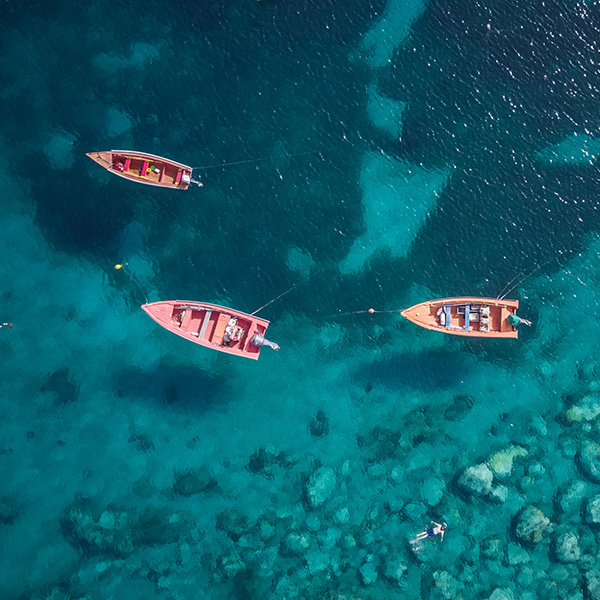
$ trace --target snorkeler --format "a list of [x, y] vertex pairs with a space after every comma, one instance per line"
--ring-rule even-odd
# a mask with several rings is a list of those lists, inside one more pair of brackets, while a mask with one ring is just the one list
[[13, 328], [13, 324], [11, 323], [2, 323], [4, 324], [0, 325], [0, 328], [4, 328], [11, 329]]
[[447, 523], [439, 524], [433, 521], [431, 521], [436, 527], [428, 529], [426, 531], [419, 533], [413, 541], [416, 541], [430, 537], [440, 534], [441, 536], [441, 540], [443, 541], [444, 532], [447, 527]]

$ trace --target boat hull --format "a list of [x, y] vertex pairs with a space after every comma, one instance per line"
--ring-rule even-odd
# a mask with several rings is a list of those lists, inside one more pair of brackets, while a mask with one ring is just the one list
[[189, 188], [193, 169], [187, 165], [157, 155], [127, 150], [112, 150], [86, 153], [88, 157], [108, 171], [118, 176], [135, 182], [158, 187], [184, 190]]
[[259, 358], [261, 347], [252, 344], [253, 335], [258, 334], [263, 337], [269, 325], [269, 321], [235, 310], [214, 304], [189, 301], [163, 301], [145, 304], [141, 307], [153, 320], [166, 329], [187, 340], [214, 350], [256, 360]]
[[518, 338], [518, 330], [508, 323], [508, 317], [515, 314], [518, 308], [519, 300], [503, 300], [487, 298], [469, 297], [459, 297], [426, 301], [413, 306], [401, 312], [406, 319], [424, 328], [448, 334], [467, 337], [498, 338]]

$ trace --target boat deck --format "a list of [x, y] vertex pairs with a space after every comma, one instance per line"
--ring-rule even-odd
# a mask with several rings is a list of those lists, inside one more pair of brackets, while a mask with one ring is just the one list
[[402, 312], [402, 316], [422, 327], [429, 329], [457, 335], [484, 337], [519, 337], [516, 328], [509, 324], [508, 317], [516, 312], [518, 301], [504, 301], [482, 298], [451, 298], [420, 303]]
[[124, 156], [114, 155], [113, 160], [112, 169], [117, 173], [129, 178], [137, 180], [142, 180], [159, 185], [163, 185], [171, 187], [180, 185], [183, 173], [182, 169], [164, 162], [147, 160], [140, 158], [128, 158]]
[[257, 359], [260, 352], [260, 346], [254, 345], [252, 341], [254, 334], [263, 336], [270, 323], [266, 320], [217, 305], [185, 302], [187, 301], [164, 301], [146, 305], [142, 307], [155, 321], [167, 329], [190, 341], [224, 352]]
[[120, 150], [93, 152], [87, 154], [90, 158], [110, 172], [121, 177], [136, 182], [154, 186], [185, 190], [189, 188], [193, 168], [183, 164], [160, 156], [132, 151]]

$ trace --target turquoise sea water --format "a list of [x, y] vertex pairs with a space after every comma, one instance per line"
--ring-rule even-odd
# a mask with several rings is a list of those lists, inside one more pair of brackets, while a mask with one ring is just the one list
[[[5, 0], [0, 28], [0, 155], [3, 174], [0, 249], [0, 322], [14, 322], [13, 330], [0, 329], [0, 598], [5, 599], [375, 599], [475, 598], [511, 600], [600, 598], [600, 276], [600, 216], [598, 212], [600, 133], [600, 4], [565, 1], [402, 0], [302, 2], [279, 0], [67, 3]], [[257, 363], [198, 348], [159, 328], [138, 307], [146, 298], [212, 301], [250, 312], [297, 285], [262, 312], [281, 351], [264, 350]], [[535, 323], [516, 340], [461, 340], [416, 328], [394, 312], [346, 314], [370, 308], [391, 312], [426, 299], [454, 295], [498, 295], [512, 280], [523, 315]], [[136, 148], [198, 166], [204, 187], [183, 192], [154, 189], [111, 176], [85, 157], [85, 151]], [[449, 523], [444, 537], [410, 543], [432, 521]], [[113, 266], [123, 261], [131, 278]]]

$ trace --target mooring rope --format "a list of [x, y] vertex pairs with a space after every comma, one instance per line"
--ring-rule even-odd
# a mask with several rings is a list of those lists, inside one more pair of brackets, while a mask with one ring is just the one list
[[147, 304], [149, 303], [148, 298], [141, 285], [139, 281], [128, 268], [128, 262], [122, 262], [124, 263], [119, 263], [114, 266], [115, 270], [122, 270], [127, 274], [131, 281], [135, 283], [145, 299], [145, 303]]
[[272, 303], [290, 292], [298, 286], [306, 282], [316, 275], [320, 273], [325, 269], [321, 268], [314, 272], [304, 279], [295, 283], [294, 285], [287, 290], [271, 300], [261, 307], [250, 314], [252, 316], [256, 314]]
[[372, 308], [367, 309], [369, 310], [351, 311], [353, 312], [338, 313], [331, 315], [328, 318], [339, 316], [346, 316], [358, 314], [363, 314], [367, 313], [371, 314], [384, 313], [390, 313], [401, 312], [406, 309], [381, 310], [376, 310]]
[[305, 155], [312, 154], [317, 154], [317, 152], [309, 151], [295, 154], [289, 154], [272, 157], [264, 157], [224, 163], [212, 165], [201, 166], [193, 167], [192, 170], [202, 170], [236, 165], [252, 163], [263, 161], [275, 160], [281, 158], [292, 158]]

